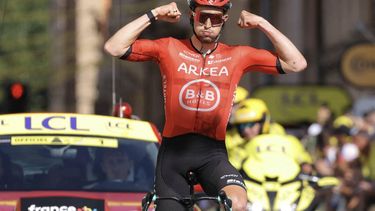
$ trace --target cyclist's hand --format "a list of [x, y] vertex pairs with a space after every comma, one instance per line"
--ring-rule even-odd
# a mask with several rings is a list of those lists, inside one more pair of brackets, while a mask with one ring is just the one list
[[175, 2], [170, 2], [172, 3], [158, 7], [153, 10], [154, 15], [156, 16], [158, 20], [174, 23], [179, 21], [181, 17], [181, 13], [178, 8]]
[[264, 19], [263, 18], [259, 16], [244, 10], [242, 10], [240, 16], [240, 17], [238, 21], [238, 25], [242, 28], [249, 28], [247, 29], [257, 28], [262, 21], [264, 21]]

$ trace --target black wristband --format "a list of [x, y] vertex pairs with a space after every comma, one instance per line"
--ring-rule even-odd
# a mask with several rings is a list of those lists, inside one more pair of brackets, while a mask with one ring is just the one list
[[156, 17], [154, 15], [151, 10], [146, 13], [146, 14], [148, 17], [150, 21], [150, 23], [154, 23], [156, 21]]

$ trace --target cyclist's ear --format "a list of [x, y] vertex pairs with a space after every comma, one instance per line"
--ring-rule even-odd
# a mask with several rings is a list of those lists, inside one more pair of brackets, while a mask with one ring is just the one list
[[193, 11], [190, 10], [189, 13], [189, 20], [191, 25], [193, 26], [194, 24], [194, 20]]
[[226, 15], [223, 15], [223, 19], [225, 22], [229, 19], [229, 15], [228, 14], [224, 14]]
[[189, 17], [192, 18], [193, 18], [193, 13], [195, 13], [191, 10], [189, 10]]

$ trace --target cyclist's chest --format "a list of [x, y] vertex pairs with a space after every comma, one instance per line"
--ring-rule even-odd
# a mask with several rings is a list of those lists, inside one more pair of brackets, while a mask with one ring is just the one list
[[239, 74], [240, 70], [236, 70], [236, 66], [233, 57], [219, 52], [218, 53], [214, 52], [205, 56], [196, 52], [187, 50], [178, 50], [176, 51], [171, 51], [168, 53], [170, 58], [168, 60], [164, 60], [161, 64], [164, 76], [168, 77], [169, 81], [175, 84], [181, 84], [192, 81], [196, 80], [205, 81], [209, 81], [215, 83], [230, 83], [231, 79], [235, 74]]

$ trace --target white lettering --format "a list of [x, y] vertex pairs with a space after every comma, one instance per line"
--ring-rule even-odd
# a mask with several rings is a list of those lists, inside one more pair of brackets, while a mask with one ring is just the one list
[[200, 75], [209, 76], [210, 75], [209, 70], [208, 68], [204, 68], [203, 70], [201, 67], [201, 70]]
[[214, 67], [210, 69], [210, 75], [217, 76], [218, 76], [218, 67]]
[[229, 74], [229, 73], [228, 69], [224, 66], [223, 66], [219, 73], [219, 77], [220, 75], [224, 75], [228, 76]]
[[200, 60], [195, 58], [189, 57], [193, 55], [188, 54], [190, 55], [189, 56], [185, 54], [180, 52], [179, 55], [181, 57], [184, 59], [194, 62], [200, 62]]
[[194, 73], [193, 74], [198, 76], [199, 74], [195, 71], [197, 71], [197, 67], [193, 65], [191, 65], [189, 66], [189, 70], [188, 74]]
[[[219, 89], [215, 84], [208, 80], [204, 79], [198, 79], [189, 82], [182, 87], [179, 94], [179, 102], [182, 107], [187, 110], [204, 112], [208, 112], [216, 109], [219, 104], [220, 100], [220, 93]], [[198, 83], [202, 83], [205, 88], [200, 91], [196, 92], [193, 85]]]
[[28, 211], [34, 211], [35, 210], [35, 206], [37, 205], [33, 204], [28, 207]]
[[181, 63], [179, 67], [178, 68], [179, 73], [181, 71], [186, 72], [184, 73], [188, 74], [187, 71], [187, 67], [185, 63]]
[[[77, 209], [73, 206], [60, 206], [62, 207], [54, 206], [48, 206], [38, 207], [34, 204], [33, 204], [28, 207], [28, 211], [76, 211]], [[86, 207], [85, 208], [90, 210], [92, 210]], [[95, 210], [97, 209], [92, 209]]]
[[226, 58], [217, 60], [209, 60], [208, 63], [209, 64], [211, 65], [212, 64], [220, 63], [228, 61], [232, 59], [232, 57], [230, 57]]
[[185, 50], [182, 52], [190, 56], [197, 58], [201, 58], [201, 55], [196, 53], [193, 53], [189, 51], [185, 51]]
[[[203, 98], [205, 100], [210, 101], [214, 101], [215, 99], [215, 93], [212, 91], [207, 91], [203, 93], [200, 91], [196, 94], [194, 90], [190, 89], [187, 89], [186, 92], [185, 99], [188, 100], [194, 99], [197, 98]], [[205, 103], [203, 100], [202, 103]], [[193, 102], [195, 101], [191, 101], [189, 102]], [[196, 101], [195, 102], [196, 104]]]
[[163, 80], [163, 93], [164, 101], [164, 105], [166, 105], [167, 91], [167, 79], [165, 75], [162, 76]]
[[206, 100], [210, 101], [214, 101], [215, 99], [215, 93], [211, 91], [207, 91], [205, 97]]
[[187, 89], [185, 98], [188, 99], [193, 99], [195, 97], [195, 93], [194, 90], [188, 89]]
[[177, 71], [179, 72], [183, 72], [186, 74], [190, 75], [192, 74], [198, 76], [229, 76], [229, 72], [226, 66], [221, 67], [220, 71], [219, 68], [220, 67], [209, 67], [201, 68], [203, 67], [198, 68], [198, 67], [194, 65], [189, 65], [188, 67], [186, 63], [181, 63], [178, 68]]

